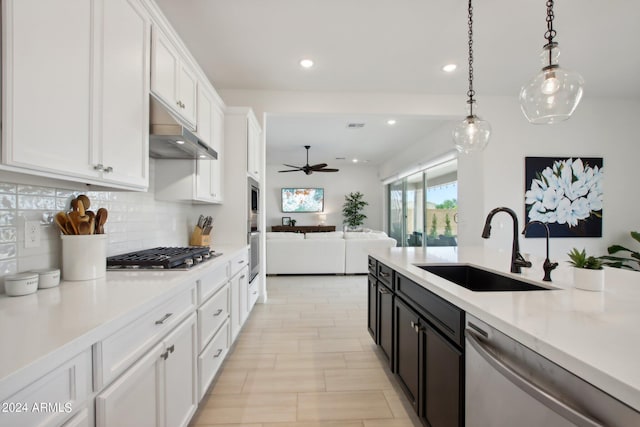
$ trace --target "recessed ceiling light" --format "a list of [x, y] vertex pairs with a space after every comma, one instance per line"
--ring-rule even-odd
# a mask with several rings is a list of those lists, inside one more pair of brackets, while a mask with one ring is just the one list
[[203, 154], [199, 155], [199, 159], [200, 158], [204, 159], [207, 158], [207, 156]]
[[176, 143], [176, 144], [181, 145], [183, 145], [185, 142], [181, 140], [177, 140]]
[[398, 122], [394, 119], [389, 119], [388, 121], [387, 119], [387, 124], [391, 126], [396, 124]]
[[455, 64], [447, 64], [442, 67], [443, 72], [451, 73], [453, 72], [457, 69], [457, 65]]
[[353, 158], [352, 161], [354, 163], [358, 163], [358, 159], [357, 158]]
[[300, 66], [306, 69], [312, 68], [314, 64], [313, 60], [305, 58], [306, 59], [303, 59], [299, 62]]

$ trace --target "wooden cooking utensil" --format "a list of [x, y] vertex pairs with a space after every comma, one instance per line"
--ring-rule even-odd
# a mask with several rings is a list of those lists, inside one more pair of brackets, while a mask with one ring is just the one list
[[67, 229], [68, 231], [70, 226], [72, 231], [73, 229], [73, 233], [68, 233], [71, 234], [80, 234], [78, 231], [78, 226], [74, 219], [74, 218], [78, 216], [78, 212], [74, 211], [73, 212], [69, 212], [67, 215]]
[[91, 204], [90, 205], [90, 200], [87, 196], [82, 194], [77, 197], [77, 199], [83, 206], [85, 211], [89, 209]]
[[80, 219], [80, 215], [78, 211], [73, 211], [68, 213], [69, 222], [70, 222], [74, 230], [74, 234], [80, 234], [79, 227], [80, 223], [82, 222]]
[[104, 234], [104, 225], [106, 222], [108, 217], [108, 213], [107, 209], [103, 208], [99, 208], [96, 214], [96, 234]]
[[62, 233], [63, 234], [67, 235], [69, 234], [66, 227], [67, 223], [67, 217], [65, 212], [59, 212], [55, 215], [54, 220], [55, 224], [56, 224]]
[[90, 223], [88, 222], [81, 222], [79, 225], [79, 234], [84, 235], [86, 235], [91, 234], [90, 229]]
[[71, 207], [73, 211], [78, 212], [80, 216], [84, 216], [85, 214], [85, 209], [84, 204], [78, 199], [76, 198], [71, 201]]
[[74, 235], [76, 234], [74, 229], [73, 228], [72, 223], [69, 221], [67, 221], [65, 225], [66, 230], [68, 235]]

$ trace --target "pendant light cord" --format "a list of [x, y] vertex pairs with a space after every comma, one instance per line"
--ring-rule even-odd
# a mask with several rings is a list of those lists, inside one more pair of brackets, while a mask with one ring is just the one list
[[553, 13], [554, 0], [547, 0], [546, 4], [547, 8], [547, 15], [546, 19], [547, 25], [547, 30], [545, 33], [544, 37], [547, 41], [547, 45], [545, 46], [548, 50], [549, 60], [549, 66], [553, 65], [552, 64], [552, 49], [555, 44], [553, 40], [556, 35], [556, 31], [553, 29], [554, 11]]
[[468, 5], [468, 78], [469, 88], [467, 94], [469, 98], [467, 102], [470, 105], [469, 116], [473, 116], [473, 106], [475, 102], [474, 95], [475, 97], [475, 91], [473, 88], [473, 11], [472, 2], [473, 1], [469, 0]]

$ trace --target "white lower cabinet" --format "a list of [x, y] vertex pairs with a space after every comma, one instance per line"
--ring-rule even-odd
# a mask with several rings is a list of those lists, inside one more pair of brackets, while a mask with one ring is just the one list
[[96, 397], [96, 427], [108, 426], [135, 427], [149, 427], [162, 425], [161, 396], [162, 392], [161, 361], [160, 355], [162, 354], [164, 346], [161, 342], [153, 348], [112, 384]]
[[110, 336], [99, 342], [94, 347], [94, 358], [96, 362], [94, 383], [98, 391], [108, 384], [127, 369], [165, 335], [190, 313], [194, 311], [196, 306], [196, 288], [195, 283], [192, 287], [151, 310]]
[[248, 273], [248, 266], [245, 266], [236, 273], [230, 280], [230, 286], [231, 304], [230, 315], [231, 324], [230, 328], [231, 334], [231, 342], [235, 341], [247, 316], [247, 307], [246, 303], [247, 299]]
[[195, 361], [197, 337], [196, 314], [191, 314], [187, 319], [96, 397], [96, 427], [182, 427], [187, 425], [197, 406], [196, 385], [196, 365]]
[[187, 426], [197, 407], [198, 402], [197, 389], [197, 368], [196, 364], [197, 348], [197, 330], [196, 315], [192, 314], [186, 321], [165, 339], [165, 352], [162, 356], [164, 364], [164, 394], [165, 420], [164, 427], [183, 427]]
[[201, 351], [216, 333], [220, 327], [226, 320], [229, 316], [229, 285], [224, 285], [219, 291], [202, 305], [198, 310], [199, 350]]
[[93, 401], [91, 405], [80, 410], [79, 412], [63, 425], [63, 427], [91, 427], [95, 426], [95, 421], [93, 407]]
[[205, 395], [207, 390], [219, 369], [228, 352], [229, 347], [230, 327], [229, 319], [227, 319], [217, 332], [212, 340], [206, 346], [198, 358], [199, 386], [199, 395], [200, 401]]
[[247, 314], [249, 314], [257, 301], [259, 294], [259, 290], [260, 276], [256, 275], [253, 280], [248, 284], [247, 307]]
[[91, 350], [87, 349], [36, 381], [9, 397], [0, 404], [0, 425], [15, 427], [51, 427], [60, 425], [80, 410], [91, 393]]

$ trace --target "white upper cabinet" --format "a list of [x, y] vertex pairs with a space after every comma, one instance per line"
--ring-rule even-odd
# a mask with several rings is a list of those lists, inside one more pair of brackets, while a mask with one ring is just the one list
[[102, 14], [102, 44], [103, 48], [100, 65], [97, 69], [103, 71], [96, 81], [101, 83], [96, 109], [100, 121], [95, 138], [102, 146], [102, 159], [96, 159], [96, 163], [102, 163], [107, 172], [102, 176], [105, 181], [123, 182], [144, 187], [148, 186], [149, 154], [148, 140], [150, 67], [150, 20], [140, 7], [137, 0], [104, 0]]
[[138, 0], [7, 0], [2, 2], [4, 95], [3, 106], [2, 163], [12, 170], [75, 181], [93, 183], [128, 189], [146, 189], [148, 185], [148, 112], [150, 36], [150, 21], [142, 11]]
[[151, 91], [165, 106], [182, 118], [186, 124], [190, 125], [191, 129], [196, 129], [196, 101], [197, 79], [194, 73], [167, 36], [158, 27], [154, 26], [153, 31], [151, 73]]
[[224, 114], [222, 105], [218, 104], [214, 104], [213, 113], [212, 147], [218, 152], [218, 161], [211, 163], [211, 192], [214, 202], [221, 203], [224, 201], [223, 187], [224, 189], [224, 166], [226, 158], [224, 151]]
[[248, 114], [247, 155], [247, 173], [260, 182], [260, 177], [262, 173], [262, 146], [261, 129], [257, 120], [253, 114]]
[[90, 163], [94, 155], [94, 147], [89, 142], [91, 138], [92, 33], [92, 1], [80, 0], [7, 0], [2, 2], [4, 95], [3, 100], [3, 137], [2, 142], [3, 164], [51, 172], [62, 172], [81, 177], [98, 178], [99, 174]]
[[197, 101], [197, 130], [198, 136], [218, 153], [218, 160], [198, 160], [196, 170], [196, 200], [199, 201], [215, 203], [222, 203], [223, 199], [222, 190], [222, 168], [224, 156], [222, 152], [224, 133], [224, 114], [221, 107], [212, 92], [206, 88], [204, 84], [199, 84], [197, 92], [198, 96]]

